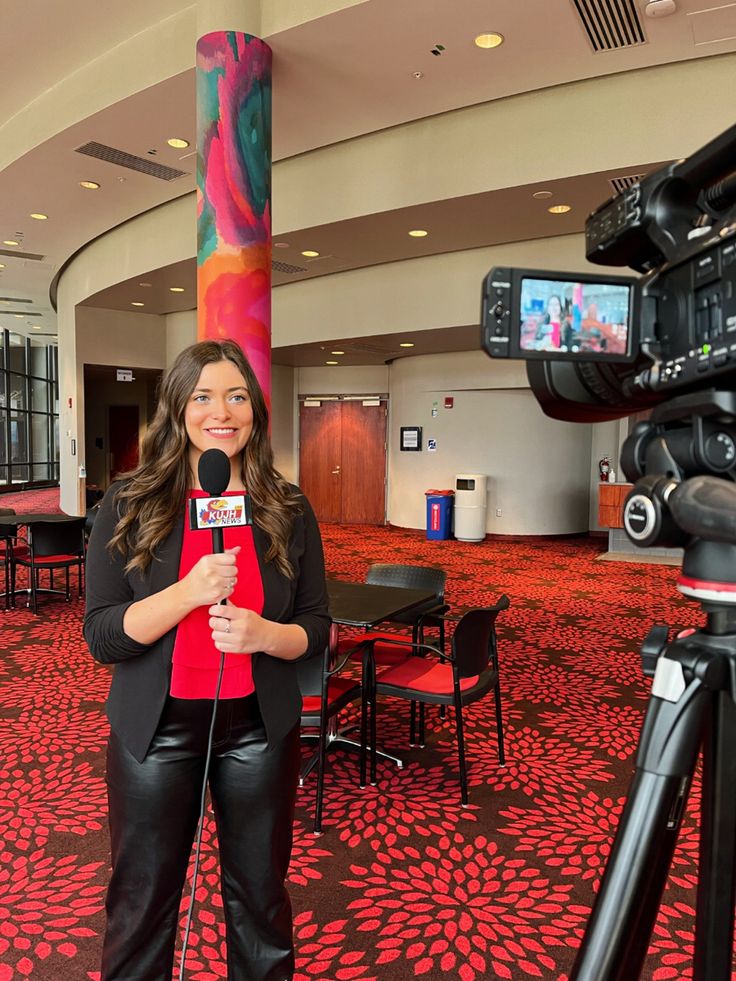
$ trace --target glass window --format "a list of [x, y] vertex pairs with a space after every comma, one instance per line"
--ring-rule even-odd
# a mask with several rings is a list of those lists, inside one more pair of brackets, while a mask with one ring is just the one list
[[31, 358], [30, 374], [38, 377], [45, 378], [49, 377], [48, 366], [48, 347], [37, 340], [31, 339], [30, 360]]
[[0, 327], [0, 483], [58, 480], [59, 470], [59, 449], [58, 384], [55, 377], [58, 366], [58, 352], [55, 346], [48, 346], [40, 339], [23, 337]]
[[26, 349], [25, 338], [17, 334], [9, 333], [9, 370], [24, 373], [26, 372]]
[[26, 376], [11, 374], [8, 376], [9, 382], [9, 405], [11, 409], [22, 410], [27, 410]]
[[31, 423], [32, 459], [35, 462], [47, 461], [50, 455], [49, 450], [49, 439], [48, 422], [49, 418], [47, 415], [31, 414]]
[[11, 462], [28, 462], [28, 423], [27, 414], [11, 414], [10, 421]]
[[49, 382], [36, 378], [31, 378], [31, 407], [32, 411], [45, 412], [49, 412]]

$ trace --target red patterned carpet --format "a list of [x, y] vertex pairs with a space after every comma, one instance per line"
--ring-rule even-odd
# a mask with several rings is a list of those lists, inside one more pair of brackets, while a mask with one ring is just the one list
[[[498, 620], [508, 761], [498, 769], [490, 698], [468, 710], [471, 806], [460, 808], [455, 749], [450, 729], [430, 710], [427, 748], [409, 750], [406, 706], [385, 704], [379, 715], [380, 740], [401, 750], [406, 762], [402, 771], [379, 763], [379, 787], [359, 790], [356, 759], [336, 753], [326, 780], [325, 835], [311, 835], [314, 779], [300, 793], [290, 888], [296, 917], [297, 981], [405, 981], [409, 979], [567, 979], [627, 787], [649, 684], [640, 673], [637, 645], [654, 620], [682, 627], [697, 623], [697, 611], [674, 591], [675, 568], [594, 561], [603, 543], [585, 539], [515, 543], [426, 542], [420, 533], [371, 528], [325, 526], [324, 537], [330, 575], [361, 580], [372, 560], [440, 565], [448, 571], [448, 597], [455, 613], [508, 593], [513, 606]], [[110, 674], [90, 660], [80, 635], [81, 604], [45, 601], [38, 619], [25, 610], [0, 614], [3, 643], [0, 682], [0, 981], [86, 981], [96, 979], [108, 858], [103, 773], [106, 726], [102, 710]], [[646, 976], [657, 981], [689, 978], [697, 852], [696, 822], [691, 804], [651, 947]], [[215, 842], [207, 824], [187, 975], [188, 981], [215, 981], [226, 976]]]

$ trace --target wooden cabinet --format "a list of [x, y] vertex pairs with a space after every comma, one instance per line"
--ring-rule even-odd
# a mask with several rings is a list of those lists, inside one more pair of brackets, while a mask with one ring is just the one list
[[622, 516], [623, 504], [633, 485], [629, 483], [613, 483], [599, 482], [599, 505], [598, 520], [601, 527], [614, 528], [623, 528]]

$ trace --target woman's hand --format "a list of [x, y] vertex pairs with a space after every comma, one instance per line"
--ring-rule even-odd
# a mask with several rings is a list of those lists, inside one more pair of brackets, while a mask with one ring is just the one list
[[292, 660], [299, 657], [308, 649], [308, 636], [303, 627], [295, 623], [279, 623], [265, 619], [251, 610], [237, 607], [227, 602], [226, 605], [212, 606], [209, 610], [209, 625], [212, 631], [212, 638], [216, 649], [221, 652], [238, 654], [262, 652], [283, 660]]
[[229, 597], [233, 592], [237, 579], [236, 559], [241, 547], [226, 548], [225, 553], [209, 554], [199, 559], [180, 584], [184, 590], [192, 606], [209, 606]]
[[251, 653], [268, 650], [272, 644], [274, 631], [279, 625], [265, 619], [250, 609], [240, 608], [229, 604], [209, 607], [209, 625], [212, 631], [212, 638], [217, 651], [229, 653]]

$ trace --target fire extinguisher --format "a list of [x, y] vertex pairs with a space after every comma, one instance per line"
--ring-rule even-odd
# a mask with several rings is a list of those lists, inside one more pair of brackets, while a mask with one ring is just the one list
[[598, 462], [600, 482], [608, 482], [611, 469], [608, 457], [604, 457]]

